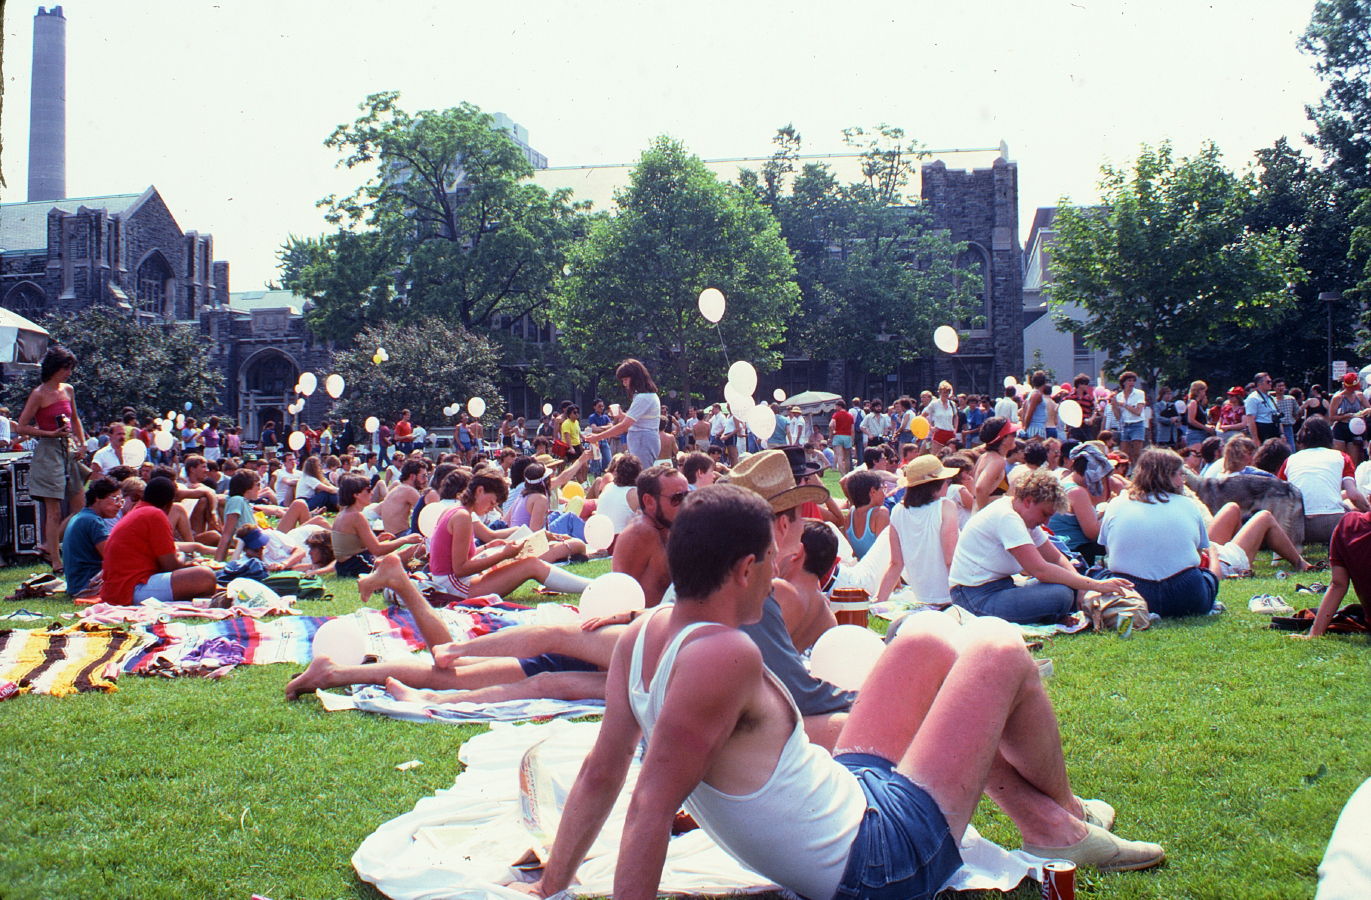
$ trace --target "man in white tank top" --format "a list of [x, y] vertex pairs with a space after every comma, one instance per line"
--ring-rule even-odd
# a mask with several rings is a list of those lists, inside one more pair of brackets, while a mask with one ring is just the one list
[[[1082, 801], [1071, 792], [1052, 707], [1017, 629], [983, 619], [961, 630], [939, 615], [901, 634], [878, 659], [841, 734], [835, 758], [805, 741], [795, 704], [762, 664], [760, 651], [738, 628], [758, 619], [770, 587], [774, 549], [772, 517], [803, 502], [780, 453], [778, 465], [766, 460], [750, 468], [746, 488], [730, 483], [694, 491], [678, 515], [667, 547], [678, 601], [639, 618], [619, 640], [609, 671], [606, 714], [597, 739], [572, 788], [542, 881], [523, 888], [543, 897], [568, 887], [620, 791], [641, 736], [648, 746], [624, 829], [613, 893], [617, 900], [655, 897], [673, 820], [683, 802], [713, 840], [749, 867], [804, 897], [930, 898], [960, 866], [957, 844], [985, 791], [1019, 824], [1028, 852], [1109, 870], [1146, 868], [1165, 859], [1160, 846], [1120, 840], [1107, 831], [1114, 811], [1100, 801]], [[893, 846], [913, 848], [887, 859]]]

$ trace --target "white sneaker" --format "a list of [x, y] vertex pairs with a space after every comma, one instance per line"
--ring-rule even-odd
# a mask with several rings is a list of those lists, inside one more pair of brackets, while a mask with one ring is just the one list
[[1251, 597], [1248, 607], [1250, 612], [1271, 616], [1289, 616], [1294, 614], [1294, 610], [1282, 597], [1264, 594]]

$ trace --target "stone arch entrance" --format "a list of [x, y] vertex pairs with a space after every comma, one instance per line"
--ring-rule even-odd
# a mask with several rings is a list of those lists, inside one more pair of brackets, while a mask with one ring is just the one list
[[239, 369], [239, 402], [238, 419], [246, 437], [256, 440], [265, 422], [274, 421], [278, 426], [283, 422], [285, 409], [290, 401], [290, 395], [299, 377], [300, 368], [289, 355], [275, 348], [266, 348], [253, 353]]
[[44, 290], [32, 281], [24, 281], [13, 287], [7, 292], [1, 305], [21, 315], [31, 319], [36, 319], [45, 312], [46, 298]]

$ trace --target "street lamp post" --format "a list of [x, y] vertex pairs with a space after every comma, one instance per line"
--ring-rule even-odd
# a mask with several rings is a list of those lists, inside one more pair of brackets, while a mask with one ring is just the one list
[[1333, 388], [1333, 377], [1332, 373], [1333, 363], [1333, 313], [1334, 305], [1342, 299], [1342, 293], [1334, 291], [1332, 292], [1320, 292], [1318, 296], [1319, 301], [1325, 304], [1327, 312], [1327, 364], [1328, 382], [1331, 391]]

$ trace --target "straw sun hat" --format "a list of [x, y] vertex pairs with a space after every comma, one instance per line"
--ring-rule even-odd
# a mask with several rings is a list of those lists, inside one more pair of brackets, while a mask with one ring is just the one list
[[739, 463], [723, 481], [747, 488], [767, 501], [774, 513], [780, 513], [809, 502], [824, 503], [830, 495], [826, 487], [815, 485], [805, 485], [797, 486], [786, 454], [779, 450], [768, 450], [751, 456]]

